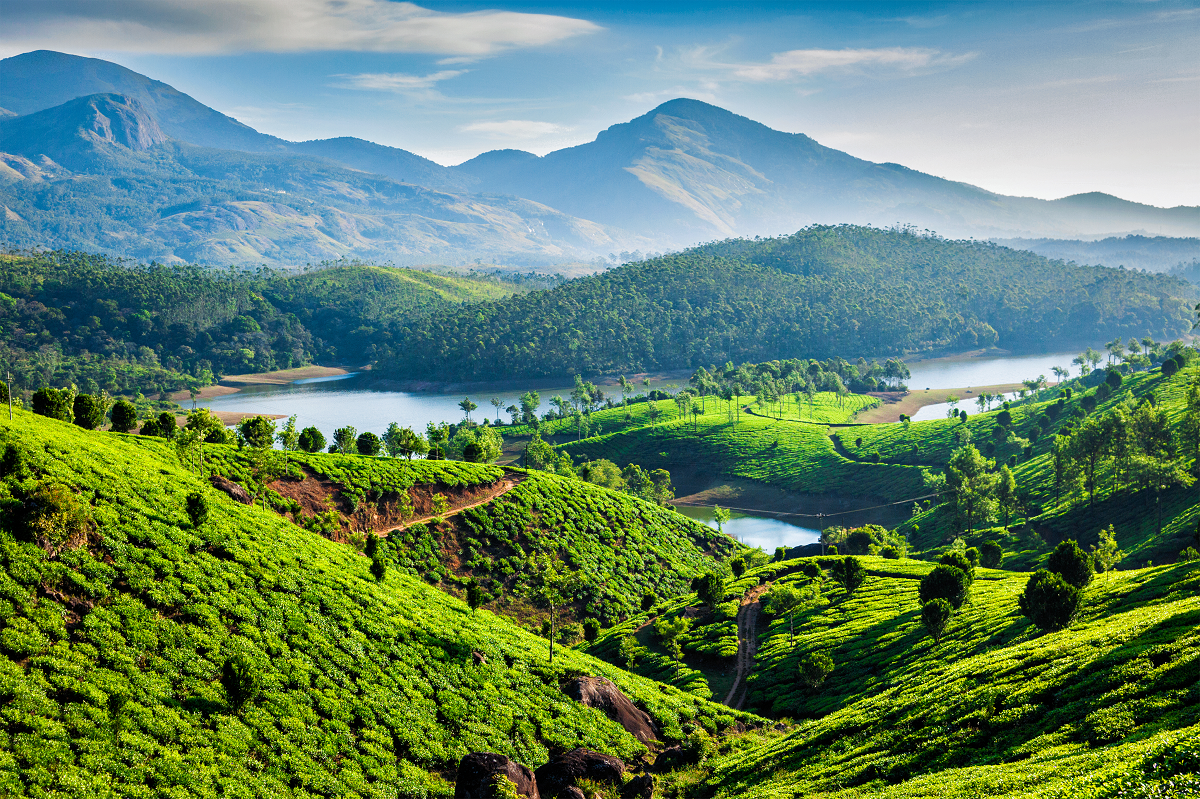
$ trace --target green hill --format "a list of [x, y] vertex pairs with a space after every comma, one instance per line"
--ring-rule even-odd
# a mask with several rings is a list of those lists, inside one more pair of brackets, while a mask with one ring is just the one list
[[961, 351], [996, 345], [1015, 351], [1037, 351], [1122, 336], [1174, 338], [1189, 330], [1194, 289], [1184, 281], [1164, 276], [1066, 264], [980, 242], [954, 242], [907, 231], [848, 226], [815, 226], [778, 239], [730, 240], [623, 267], [554, 288], [416, 321], [378, 339], [379, 369], [388, 374], [453, 380], [622, 373], [787, 358], [902, 354], [935, 350]]
[[[533, 767], [546, 761], [549, 750], [584, 746], [632, 759], [646, 748], [606, 715], [568, 700], [558, 686], [565, 674], [607, 675], [655, 719], [666, 742], [683, 740], [691, 723], [713, 731], [752, 718], [565, 650], [546, 668], [547, 643], [483, 609], [472, 614], [463, 602], [394, 569], [377, 582], [360, 552], [307, 531], [269, 510], [237, 504], [180, 466], [173, 448], [160, 440], [92, 432], [18, 411], [13, 421], [0, 420], [2, 462], [0, 533], [0, 688], [5, 708], [0, 725], [0, 792], [13, 796], [263, 796], [450, 796], [448, 781], [463, 754], [477, 749], [503, 753]], [[243, 664], [258, 678], [235, 683], [258, 690], [229, 694], [220, 678], [227, 663]], [[197, 528], [189, 521], [184, 500], [193, 492], [208, 498], [210, 516]]]

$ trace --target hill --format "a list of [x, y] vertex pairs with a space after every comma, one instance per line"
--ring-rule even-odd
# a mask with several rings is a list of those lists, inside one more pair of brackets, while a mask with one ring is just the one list
[[352, 169], [326, 159], [280, 153], [252, 153], [195, 146], [166, 137], [151, 109], [136, 99], [111, 93], [75, 99], [56, 107], [0, 121], [0, 144], [8, 167], [0, 178], [0, 200], [7, 209], [0, 221], [0, 239], [10, 246], [74, 248], [169, 262], [295, 265], [351, 255], [401, 263], [468, 262], [478, 258], [543, 261], [573, 260], [625, 244], [623, 235], [521, 198], [452, 194]]
[[994, 345], [1017, 351], [1040, 351], [1119, 336], [1174, 338], [1190, 329], [1192, 286], [1176, 278], [1070, 265], [980, 242], [953, 242], [904, 230], [814, 226], [778, 239], [734, 239], [623, 267], [563, 285], [405, 326], [380, 343], [380, 369], [393, 375], [454, 380], [616, 373], [795, 357], [818, 358], [853, 355], [891, 355], [944, 349], [955, 352]]
[[953, 237], [1038, 236], [1066, 237], [1151, 230], [1164, 235], [1193, 236], [1200, 232], [1200, 208], [1159, 209], [1096, 193], [1048, 201], [999, 195], [974, 186], [924, 174], [896, 164], [876, 164], [824, 146], [805, 135], [775, 131], [762, 124], [697, 100], [675, 99], [661, 105], [639, 118], [607, 128], [593, 142], [538, 157], [518, 151], [488, 152], [453, 169], [477, 179], [479, 189], [528, 197], [568, 213], [684, 246], [713, 237], [775, 235], [812, 223], [909, 224]]
[[46, 252], [1, 256], [0, 283], [0, 364], [24, 387], [77, 385], [83, 391], [147, 395], [207, 385], [225, 375], [298, 367], [318, 360], [359, 365], [370, 359], [372, 325], [403, 322], [415, 315], [441, 312], [455, 304], [502, 297], [521, 288], [493, 280], [446, 276], [413, 270], [341, 263], [301, 272], [219, 272], [192, 266], [137, 265], [82, 253]]
[[1129, 235], [1122, 237], [1113, 237], [1092, 241], [1048, 239], [997, 239], [996, 243], [1010, 248], [1028, 250], [1048, 258], [1117, 268], [1142, 269], [1157, 272], [1177, 271], [1194, 261], [1200, 260], [1200, 238], [1171, 238], [1160, 236]]

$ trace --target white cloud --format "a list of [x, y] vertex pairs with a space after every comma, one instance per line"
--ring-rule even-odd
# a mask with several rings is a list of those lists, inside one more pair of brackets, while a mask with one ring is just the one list
[[340, 80], [334, 85], [345, 88], [403, 93], [419, 92], [431, 89], [437, 82], [464, 74], [465, 70], [445, 70], [423, 76], [403, 73], [367, 73], [335, 75], [331, 76]]
[[489, 138], [511, 140], [530, 140], [569, 132], [572, 128], [548, 122], [525, 120], [498, 120], [494, 121], [480, 121], [467, 124], [457, 128], [462, 132], [470, 132], [486, 134]]
[[729, 65], [732, 78], [753, 82], [779, 81], [829, 72], [861, 71], [872, 69], [899, 72], [912, 72], [956, 66], [974, 57], [973, 53], [950, 55], [934, 49], [897, 47], [893, 48], [827, 50], [823, 49], [795, 50], [774, 54], [768, 63]]
[[386, 0], [110, 0], [101, 3], [89, 0], [0, 0], [0, 44], [4, 49], [49, 47], [77, 51], [117, 51], [176, 54], [255, 52], [348, 51], [439, 54], [460, 59], [482, 57], [517, 48], [538, 47], [602, 29], [590, 21], [561, 16], [501, 11], [447, 13], [429, 10], [411, 3]]

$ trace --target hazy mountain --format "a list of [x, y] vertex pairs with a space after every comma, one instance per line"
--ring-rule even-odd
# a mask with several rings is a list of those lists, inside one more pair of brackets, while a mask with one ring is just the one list
[[1200, 238], [1175, 238], [1132, 235], [1123, 237], [1111, 237], [1093, 241], [1048, 239], [997, 239], [996, 243], [1016, 249], [1028, 250], [1050, 258], [1114, 267], [1138, 268], [1159, 272], [1168, 271], [1200, 259]]
[[149, 260], [224, 263], [292, 264], [351, 256], [403, 263], [438, 261], [462, 262], [482, 257], [537, 264], [573, 260], [643, 242], [616, 234], [590, 221], [573, 218], [535, 202], [515, 197], [453, 194], [350, 169], [326, 160], [279, 153], [250, 153], [191, 145], [168, 138], [153, 115], [139, 100], [117, 94], [99, 94], [71, 100], [59, 106], [0, 122], [0, 199], [3, 203], [0, 240], [13, 247], [45, 246], [97, 250]]
[[901, 223], [934, 230], [947, 236], [1080, 236], [1143, 230], [1168, 235], [1200, 234], [1200, 207], [1160, 209], [1101, 194], [1084, 194], [1053, 201], [1002, 196], [977, 187], [924, 174], [896, 164], [875, 164], [824, 146], [805, 135], [785, 133], [697, 100], [677, 99], [664, 104], [645, 115], [601, 132], [593, 142], [539, 156], [512, 150], [486, 153], [453, 169], [476, 178], [480, 189], [529, 197], [572, 214], [649, 235], [666, 235], [677, 244], [716, 236], [770, 234], [794, 230], [812, 222]]
[[197, 145], [250, 152], [287, 152], [333, 159], [349, 167], [435, 188], [466, 189], [472, 182], [434, 162], [404, 150], [347, 137], [294, 143], [260, 132], [205, 105], [172, 87], [109, 61], [41, 50], [0, 60], [0, 106], [19, 115], [29, 114], [51, 108], [82, 96], [113, 92], [136, 99], [172, 139]]

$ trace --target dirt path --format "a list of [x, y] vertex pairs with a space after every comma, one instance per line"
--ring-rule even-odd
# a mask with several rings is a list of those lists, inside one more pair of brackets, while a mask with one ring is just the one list
[[[527, 478], [527, 474], [506, 472], [504, 477], [495, 484], [492, 491], [487, 495], [463, 506], [448, 509], [440, 518], [447, 519], [465, 510], [473, 508], [489, 503], [513, 489]], [[418, 523], [423, 523], [437, 517], [431, 514], [422, 517], [418, 517], [405, 522], [405, 527]], [[395, 529], [397, 525], [388, 525], [386, 529], [372, 530], [377, 536], [386, 537], [390, 529]]]
[[758, 614], [761, 609], [760, 596], [767, 591], [769, 586], [761, 585], [753, 588], [743, 596], [737, 617], [738, 639], [737, 670], [733, 684], [722, 703], [739, 710], [744, 706], [748, 689], [742, 690], [737, 703], [733, 704], [735, 698], [753, 669], [754, 657], [757, 647], [756, 623]]

